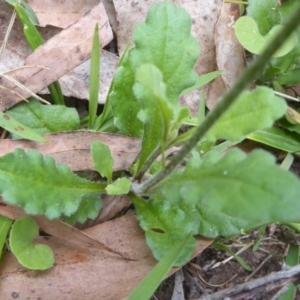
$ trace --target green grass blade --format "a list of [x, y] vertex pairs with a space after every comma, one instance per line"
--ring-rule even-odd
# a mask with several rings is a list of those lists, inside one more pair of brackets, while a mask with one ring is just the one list
[[0, 259], [1, 257], [2, 251], [4, 247], [8, 233], [10, 229], [13, 222], [14, 221], [6, 217], [2, 216], [0, 216]]
[[185, 246], [191, 235], [187, 235], [184, 239], [168, 252], [161, 260], [148, 274], [142, 281], [138, 286], [129, 296], [126, 300], [145, 300], [150, 298], [164, 278], [170, 270], [172, 266], [179, 256], [182, 250]]
[[31, 50], [35, 50], [37, 47], [41, 46], [44, 42], [39, 32], [32, 21], [31, 20], [28, 16], [24, 8], [20, 5], [14, 5], [15, 10], [20, 20], [23, 25], [23, 31], [26, 38], [27, 42], [31, 49]]
[[98, 24], [96, 24], [94, 32], [93, 43], [91, 57], [90, 77], [89, 94], [89, 121], [88, 125], [89, 129], [92, 129], [96, 118], [97, 109], [98, 105], [99, 80], [100, 68], [100, 46], [98, 30]]
[[[44, 44], [44, 43], [43, 39], [32, 20], [29, 16], [28, 13], [30, 7], [27, 4], [26, 8], [20, 5], [16, 4], [14, 5], [13, 5], [23, 26], [23, 32], [28, 44], [33, 51], [40, 46]], [[48, 86], [48, 88], [55, 104], [64, 104], [64, 98], [58, 81], [57, 81], [52, 84]], [[35, 18], [34, 21], [36, 22]]]

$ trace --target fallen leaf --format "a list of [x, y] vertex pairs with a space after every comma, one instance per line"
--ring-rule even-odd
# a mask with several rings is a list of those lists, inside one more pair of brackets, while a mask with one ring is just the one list
[[88, 131], [76, 131], [72, 132], [64, 132], [51, 134], [43, 136], [49, 141], [46, 143], [41, 143], [24, 140], [16, 140], [4, 139], [0, 140], [0, 156], [10, 152], [17, 148], [22, 148], [26, 150], [33, 149], [40, 151], [45, 155], [48, 155], [53, 157], [57, 163], [62, 163], [68, 165], [73, 171], [94, 170], [94, 166], [90, 152], [90, 146], [93, 141], [99, 141], [109, 146], [114, 163], [113, 166], [113, 171], [125, 170], [129, 168], [135, 160], [140, 151], [141, 144], [141, 140], [134, 138], [127, 137], [115, 134], [103, 133]]
[[[55, 255], [56, 262], [53, 268], [44, 272], [34, 273], [21, 267], [11, 253], [4, 253], [0, 267], [0, 279], [2, 286], [0, 293], [0, 299], [11, 299], [11, 297], [23, 299], [30, 298], [40, 298], [44, 300], [61, 299], [65, 300], [94, 299], [109, 300], [122, 299], [126, 298], [145, 276], [157, 263], [145, 242], [144, 233], [140, 228], [134, 214], [130, 214], [122, 217], [85, 230], [85, 232], [116, 251], [121, 251], [131, 257], [135, 257], [137, 261], [129, 261], [108, 253], [92, 248], [76, 248], [55, 238], [51, 238], [42, 242], [53, 248]], [[196, 249], [194, 255], [198, 254], [211, 244], [213, 240], [198, 239]], [[177, 270], [173, 269], [169, 275]]]
[[[99, 34], [102, 48], [113, 39], [112, 33], [105, 10], [101, 2], [97, 6], [75, 23], [62, 31], [49, 40], [26, 58], [25, 65], [30, 65], [30, 67], [18, 69], [9, 73], [12, 77], [32, 91], [36, 93], [40, 91], [50, 83], [58, 79], [67, 72], [73, 69], [81, 63], [87, 60], [91, 51], [92, 39], [95, 25], [98, 21], [99, 27]], [[18, 93], [25, 98], [28, 98], [28, 93], [15, 86], [11, 82], [6, 79], [2, 78], [1, 83], [6, 89], [0, 89], [0, 110], [3, 111], [21, 101], [20, 97], [15, 94]], [[41, 69], [40, 65], [46, 67]]]
[[[23, 30], [18, 18], [14, 25], [7, 45], [0, 60], [0, 72], [3, 72], [25, 65], [25, 58], [32, 53], [23, 35]], [[89, 59], [61, 77], [59, 79], [63, 94], [67, 97], [74, 97], [78, 99], [89, 99], [89, 85], [90, 63]], [[101, 54], [99, 103], [104, 103], [113, 77], [114, 71], [117, 65], [119, 59], [116, 55], [105, 50], [101, 50]], [[0, 26], [0, 41], [4, 39], [4, 35], [9, 23], [13, 8], [4, 1], [0, 3], [0, 17], [1, 21]], [[38, 28], [45, 41], [50, 39], [62, 30], [56, 27], [48, 26], [44, 28]], [[47, 87], [38, 93], [41, 94], [49, 94]], [[46, 2], [44, 1], [34, 1], [38, 3]]]
[[231, 88], [235, 82], [237, 78], [239, 78], [243, 72], [246, 66], [245, 51], [238, 41], [235, 35], [234, 28], [235, 21], [239, 18], [240, 14], [239, 9], [239, 5], [236, 4], [224, 3], [221, 12], [220, 16], [216, 25], [214, 39], [215, 37], [216, 61], [218, 69], [223, 71], [221, 75], [211, 84], [207, 96], [206, 105], [211, 109], [215, 106], [216, 100], [222, 96], [226, 91], [226, 90]]
[[69, 26], [74, 23], [82, 17], [95, 6], [99, 3], [99, 0], [72, 1], [56, 1], [55, 4], [51, 1], [35, 0], [28, 0], [28, 3], [32, 9], [33, 9], [39, 20], [40, 26], [50, 25], [62, 28], [65, 28]]

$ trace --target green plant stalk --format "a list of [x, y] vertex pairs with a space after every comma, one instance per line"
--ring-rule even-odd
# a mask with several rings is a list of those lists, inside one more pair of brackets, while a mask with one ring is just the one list
[[[40, 46], [44, 44], [44, 42], [39, 32], [36, 28], [34, 24], [31, 20], [26, 13], [24, 9], [21, 5], [15, 4], [14, 8], [23, 26], [23, 32], [29, 46], [33, 51]], [[49, 91], [53, 100], [56, 104], [64, 104], [64, 99], [61, 88], [58, 81], [56, 81], [48, 86]]]
[[96, 117], [98, 104], [99, 82], [100, 66], [100, 46], [98, 30], [98, 22], [95, 27], [93, 39], [92, 51], [91, 56], [90, 78], [89, 91], [89, 117], [88, 128], [91, 129], [93, 128]]
[[265, 66], [272, 56], [297, 27], [300, 22], [299, 16], [300, 12], [300, 2], [295, 10], [295, 12], [291, 17], [284, 27], [271, 41], [259, 57], [258, 56], [255, 62], [246, 69], [243, 75], [236, 83], [233, 88], [226, 93], [221, 101], [217, 105], [213, 111], [209, 113], [205, 120], [196, 129], [195, 133], [184, 143], [182, 147], [172, 159], [165, 169], [161, 171], [148, 180], [141, 184], [133, 186], [132, 191], [139, 195], [143, 194], [153, 186], [160, 182], [173, 172], [175, 169], [182, 161], [185, 157], [197, 144], [204, 136], [207, 132], [233, 103], [236, 101], [239, 94], [263, 71]]

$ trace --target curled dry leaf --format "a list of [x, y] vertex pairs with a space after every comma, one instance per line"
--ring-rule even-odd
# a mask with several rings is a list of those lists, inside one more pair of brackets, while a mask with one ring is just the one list
[[[134, 214], [130, 214], [122, 217], [85, 230], [86, 233], [118, 252], [119, 251], [137, 259], [136, 261], [129, 261], [113, 255], [108, 252], [104, 252], [94, 248], [79, 248], [67, 243], [63, 243], [59, 240], [55, 238], [51, 238], [42, 242], [51, 247], [55, 253], [56, 263], [54, 267], [46, 272], [39, 273], [39, 276], [21, 267], [11, 253], [4, 253], [0, 267], [0, 281], [3, 283], [0, 292], [0, 299], [10, 299], [12, 294], [22, 299], [36, 297], [44, 300], [53, 299], [62, 300], [97, 299], [108, 300], [123, 299], [127, 297], [130, 293], [153, 267], [157, 263], [145, 242], [144, 233], [140, 228]], [[198, 254], [211, 244], [212, 240], [204, 240], [198, 239], [196, 249], [194, 255]], [[178, 269], [173, 269], [172, 273], [176, 271]]]
[[53, 157], [57, 163], [62, 163], [68, 165], [73, 171], [94, 170], [94, 166], [90, 152], [90, 146], [93, 141], [99, 141], [109, 146], [114, 162], [113, 169], [114, 171], [125, 170], [129, 168], [136, 158], [140, 151], [141, 144], [141, 140], [134, 138], [125, 137], [120, 135], [87, 131], [75, 131], [73, 132], [65, 132], [46, 135], [47, 143], [41, 143], [24, 140], [13, 140], [5, 139], [0, 141], [0, 156], [10, 152], [17, 148], [22, 148], [26, 150], [33, 149], [40, 151], [45, 155], [48, 155]]
[[232, 87], [236, 80], [236, 79], [240, 77], [246, 66], [245, 51], [236, 38], [234, 28], [235, 21], [240, 17], [239, 4], [234, 4], [224, 3], [222, 7], [221, 13], [215, 28], [215, 32], [214, 36], [215, 40], [216, 58], [217, 68], [223, 71], [221, 75], [210, 84], [206, 96], [207, 105], [211, 110], [216, 104], [216, 100], [222, 96], [226, 91]]
[[[102, 48], [112, 40], [113, 36], [105, 10], [101, 2], [88, 13], [75, 23], [62, 31], [49, 40], [26, 58], [25, 65], [45, 66], [46, 68], [35, 67], [19, 69], [10, 73], [14, 78], [33, 92], [37, 93], [52, 82], [58, 79], [66, 73], [88, 59], [90, 54], [95, 24], [99, 23], [99, 34]], [[10, 89], [14, 92], [21, 94], [24, 98], [29, 97], [27, 93], [6, 80], [2, 79], [0, 84], [7, 88], [7, 89], [0, 89], [0, 110], [3, 111], [18, 103], [21, 99], [15, 94], [7, 90]]]

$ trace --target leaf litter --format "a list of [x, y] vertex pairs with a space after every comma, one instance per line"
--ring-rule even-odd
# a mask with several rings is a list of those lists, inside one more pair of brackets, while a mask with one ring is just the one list
[[[18, 265], [15, 258], [9, 253], [5, 253], [0, 266], [0, 274], [1, 280], [7, 288], [0, 291], [1, 298], [8, 299], [12, 294], [22, 297], [39, 296], [45, 299], [68, 299], [58, 291], [73, 294], [79, 299], [84, 299], [88, 292], [89, 298], [114, 299], [125, 298], [154, 265], [155, 261], [145, 244], [144, 237], [132, 213], [120, 218], [97, 225], [81, 232], [64, 225], [53, 223], [53, 231], [49, 232], [50, 225], [40, 220], [41, 229], [54, 236], [50, 238], [39, 237], [45, 244], [49, 244], [55, 253], [57, 262], [54, 268], [38, 277], [32, 276], [32, 272], [24, 269]], [[90, 49], [84, 48], [81, 56], [75, 57], [73, 40], [76, 35], [87, 38], [91, 36], [85, 32], [78, 34], [80, 28], [86, 30], [93, 22], [82, 23], [84, 16], [99, 1], [78, 1], [76, 8], [68, 1], [61, 2], [64, 7], [46, 7], [46, 1], [29, 1], [36, 11], [44, 26], [48, 24], [63, 28], [77, 24], [74, 31], [63, 31], [45, 27], [45, 34], [54, 37], [47, 44], [32, 54], [28, 52], [26, 44], [20, 34], [21, 28], [14, 31], [0, 65], [1, 71], [25, 65], [45, 65], [50, 66], [55, 72], [45, 69], [29, 69], [13, 72], [14, 76], [35, 92], [40, 92], [47, 84], [46, 80], [52, 81], [61, 78], [65, 95], [86, 99], [88, 83], [81, 87], [76, 76], [86, 78], [88, 73], [88, 63], [84, 61], [88, 58]], [[177, 0], [173, 2], [185, 8], [192, 16], [193, 26], [192, 30], [201, 45], [201, 56], [195, 68], [199, 75], [218, 69], [224, 70], [223, 74], [204, 89], [209, 109], [214, 107], [217, 99], [229, 88], [245, 67], [244, 53], [236, 40], [231, 26], [238, 17], [236, 5], [223, 3], [223, 1], [200, 1], [196, 3]], [[51, 155], [60, 163], [67, 163], [73, 171], [93, 169], [92, 163], [87, 160], [91, 141], [96, 139], [91, 133], [69, 132], [48, 135], [48, 145], [18, 140], [1, 140], [1, 156], [20, 146], [25, 149], [38, 149], [47, 155]], [[133, 29], [137, 23], [143, 20], [150, 5], [156, 1], [141, 1], [137, 4], [133, 1], [126, 2], [114, 0], [115, 12], [109, 12], [110, 20], [117, 35], [120, 54], [131, 39]], [[107, 136], [98, 134], [101, 141], [106, 140], [114, 157], [114, 170], [124, 170], [132, 163], [139, 151], [140, 144], [137, 139], [127, 139], [112, 135]], [[237, 274], [239, 279], [230, 281], [237, 284], [244, 275], [238, 264], [232, 262], [231, 266], [225, 265], [217, 271], [205, 271], [202, 283], [208, 281], [206, 287], [216, 290], [215, 285], [227, 281]], [[102, 104], [111, 82], [105, 78], [111, 78], [118, 60], [116, 55], [103, 51], [101, 71], [106, 76], [100, 79], [105, 91], [101, 90], [100, 101]], [[212, 270], [206, 267], [216, 259], [221, 260], [221, 253], [209, 248], [195, 260], [206, 270]], [[103, 26], [103, 36], [100, 31], [102, 48], [112, 39], [112, 34], [102, 6], [101, 19]], [[9, 99], [4, 103], [0, 103], [1, 111], [5, 110], [20, 101], [16, 96], [0, 90], [1, 99]], [[198, 93], [194, 93], [182, 99], [182, 104], [189, 106], [195, 115], [198, 111]], [[112, 200], [120, 198], [108, 196], [111, 208], [103, 212], [102, 221], [108, 221], [120, 208], [115, 209]], [[94, 249], [95, 244], [103, 246], [134, 260], [123, 259], [107, 252]], [[250, 251], [247, 256], [253, 266], [257, 266], [264, 256]], [[202, 252], [212, 242], [199, 239], [195, 254]], [[189, 265], [183, 268], [185, 277], [190, 279], [190, 274], [197, 276], [196, 268]], [[1, 20], [5, 20], [9, 13], [5, 12], [8, 6], [2, 1], [0, 7]], [[10, 217], [15, 218], [19, 212], [15, 207], [10, 206]], [[52, 45], [64, 45], [66, 52], [62, 53]], [[163, 298], [168, 294], [167, 280], [162, 286], [164, 290]], [[67, 43], [72, 44], [70, 49], [66, 44], [61, 44], [63, 37], [70, 38]], [[7, 23], [3, 22], [0, 27], [0, 40]], [[66, 63], [62, 63], [71, 52], [73, 56]], [[2, 80], [1, 84], [11, 87], [11, 83]], [[91, 44], [79, 38], [77, 45], [81, 43]], [[0, 202], [0, 214], [6, 214]], [[191, 292], [192, 287], [187, 284], [184, 289]], [[84, 142], [78, 148], [76, 144], [84, 138]], [[68, 72], [72, 74], [67, 77], [61, 77]], [[54, 296], [52, 286], [57, 286]], [[59, 59], [55, 66], [50, 63]], [[124, 207], [128, 207], [128, 202], [124, 201]], [[278, 248], [266, 250], [276, 252]], [[72, 246], [75, 240], [77, 247]], [[78, 83], [78, 91], [74, 88]], [[85, 282], [89, 283], [89, 291]], [[100, 13], [98, 7], [97, 19]], [[119, 25], [116, 30], [116, 20]], [[58, 238], [64, 238], [64, 243]], [[159, 288], [157, 295], [162, 292]]]

